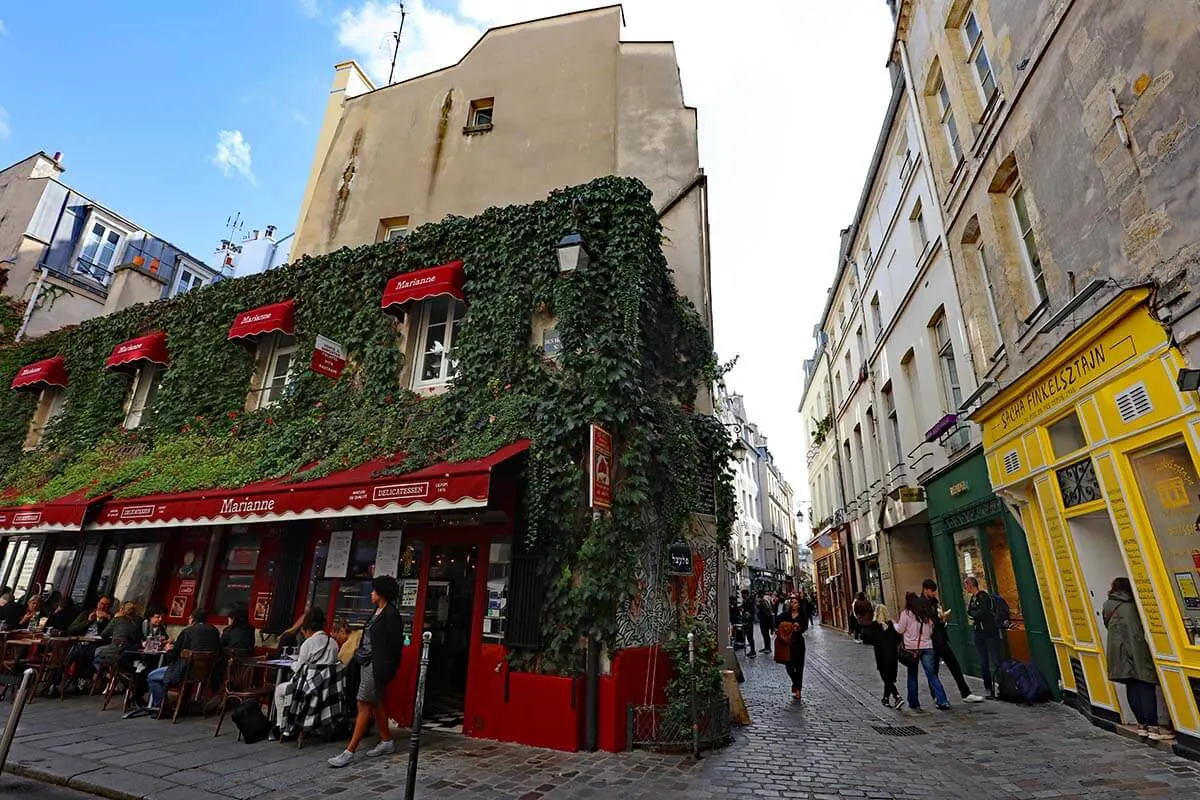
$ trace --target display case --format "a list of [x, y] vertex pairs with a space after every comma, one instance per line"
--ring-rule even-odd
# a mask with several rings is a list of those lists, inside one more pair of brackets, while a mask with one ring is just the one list
[[501, 643], [504, 639], [506, 627], [508, 590], [511, 571], [512, 549], [511, 540], [506, 538], [494, 540], [490, 543], [486, 589], [487, 593], [482, 628], [482, 641], [489, 643]]

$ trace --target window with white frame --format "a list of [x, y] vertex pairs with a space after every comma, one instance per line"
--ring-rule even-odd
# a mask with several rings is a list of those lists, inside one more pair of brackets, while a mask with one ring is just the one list
[[125, 428], [131, 430], [137, 428], [145, 418], [146, 412], [152, 409], [154, 399], [160, 385], [164, 369], [162, 365], [147, 362], [143, 362], [136, 372], [131, 390], [128, 409], [125, 420]]
[[173, 295], [176, 295], [188, 292], [199, 288], [204, 285], [204, 280], [203, 276], [189, 268], [181, 266]]
[[961, 384], [958, 372], [954, 350], [947, 318], [942, 310], [932, 326], [937, 357], [942, 378], [943, 386], [943, 398], [949, 407], [945, 409], [948, 413], [952, 413], [960, 407], [962, 402]]
[[899, 466], [903, 461], [903, 445], [901, 439], [901, 433], [892, 384], [890, 380], [883, 388], [881, 392], [885, 414], [887, 419], [892, 448], [893, 467]]
[[997, 86], [979, 24], [973, 9], [965, 17], [962, 28], [968, 55], [968, 61], [972, 66], [976, 75], [985, 108], [989, 106], [997, 92]]
[[939, 75], [935, 92], [935, 96], [937, 100], [940, 122], [950, 150], [952, 162], [956, 166], [964, 158], [958, 129], [953, 109], [951, 105], [948, 88], [943, 76]]
[[260, 362], [263, 366], [261, 385], [257, 393], [255, 408], [265, 408], [277, 404], [286, 394], [294, 380], [297, 346], [295, 335], [277, 332], [261, 338], [259, 343], [260, 353]]
[[851, 354], [847, 352], [844, 357], [847, 396], [849, 397], [850, 392], [852, 391], [855, 384], [855, 376], [853, 375]]
[[856, 494], [854, 465], [850, 440], [846, 439], [844, 442], [844, 473], [847, 486], [847, 499]]
[[414, 387], [423, 388], [444, 385], [453, 379], [457, 372], [457, 362], [454, 356], [454, 350], [466, 312], [466, 305], [462, 301], [446, 296], [440, 296], [426, 302], [422, 311], [416, 353], [416, 362], [413, 380]]
[[35, 448], [41, 443], [48, 425], [61, 414], [64, 407], [65, 395], [65, 389], [57, 386], [46, 386], [40, 393], [37, 407], [31, 420], [24, 445], [26, 451]]
[[879, 294], [875, 293], [872, 298], [870, 304], [871, 321], [875, 332], [876, 341], [881, 338], [883, 331], [883, 324]]
[[864, 268], [869, 267], [873, 259], [873, 251], [869, 236], [864, 236], [863, 244], [860, 252], [862, 263]]
[[1034, 234], [1026, 197], [1022, 184], [1018, 180], [1010, 191], [1009, 198], [1026, 266], [1039, 304], [1045, 302], [1048, 296], [1043, 268]]
[[916, 202], [910, 215], [910, 220], [913, 230], [913, 235], [920, 251], [923, 251], [929, 241], [923, 213], [923, 208], [921, 200], [919, 198]]
[[410, 228], [409, 216], [394, 216], [380, 219], [377, 231], [377, 242], [391, 242], [404, 240], [408, 237]]
[[389, 242], [402, 240], [408, 237], [408, 226], [390, 226], [385, 231], [384, 236], [384, 240]]
[[994, 287], [990, 274], [984, 245], [980, 244], [975, 250], [975, 257], [986, 292], [986, 296], [990, 317], [998, 344], [998, 348], [1003, 348], [1003, 342]]
[[864, 440], [861, 425], [855, 425], [853, 432], [853, 436], [855, 451], [864, 457], [859, 459], [857, 473], [859, 482], [860, 490], [864, 490], [869, 486], [868, 470], [865, 455]]
[[867, 408], [865, 415], [867, 423], [867, 434], [870, 444], [871, 454], [875, 469], [880, 477], [887, 471], [883, 458], [878, 427], [872, 408]]
[[123, 251], [127, 232], [117, 227], [109, 221], [93, 213], [88, 220], [79, 254], [75, 264], [75, 272], [87, 275], [103, 284], [108, 283]]
[[859, 359], [861, 364], [865, 366], [867, 359], [867, 354], [865, 344], [865, 336], [863, 327], [861, 325], [856, 332], [856, 342]]

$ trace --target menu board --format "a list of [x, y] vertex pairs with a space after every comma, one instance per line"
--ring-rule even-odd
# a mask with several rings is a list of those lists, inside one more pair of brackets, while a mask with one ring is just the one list
[[353, 531], [335, 531], [331, 533], [324, 577], [329, 578], [342, 578], [346, 576], [349, 566], [353, 536]]
[[418, 600], [419, 584], [419, 580], [409, 579], [401, 581], [401, 595], [399, 605], [402, 607], [415, 608]]
[[374, 575], [378, 576], [385, 576], [398, 577], [401, 551], [402, 534], [401, 530], [385, 530], [379, 532]]

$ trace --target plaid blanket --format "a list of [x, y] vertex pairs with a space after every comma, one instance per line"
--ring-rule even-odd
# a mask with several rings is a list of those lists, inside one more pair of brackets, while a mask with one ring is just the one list
[[321, 727], [332, 727], [345, 721], [345, 708], [343, 687], [345, 667], [338, 661], [331, 665], [304, 665], [299, 668], [285, 689], [282, 718], [279, 726], [284, 733], [296, 734], [302, 731], [311, 731]]

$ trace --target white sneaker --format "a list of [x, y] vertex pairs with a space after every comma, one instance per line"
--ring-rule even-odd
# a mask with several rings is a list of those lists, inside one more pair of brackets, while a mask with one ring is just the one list
[[368, 757], [375, 757], [394, 754], [396, 751], [395, 740], [381, 741], [364, 755]]
[[1159, 726], [1149, 728], [1148, 739], [1155, 741], [1167, 741], [1176, 739], [1174, 732], [1170, 729]]
[[967, 703], [980, 703], [984, 702], [984, 698], [973, 693], [964, 696], [963, 701]]
[[345, 767], [355, 760], [356, 754], [348, 750], [344, 750], [339, 755], [329, 758], [327, 763], [332, 767], [337, 768]]

